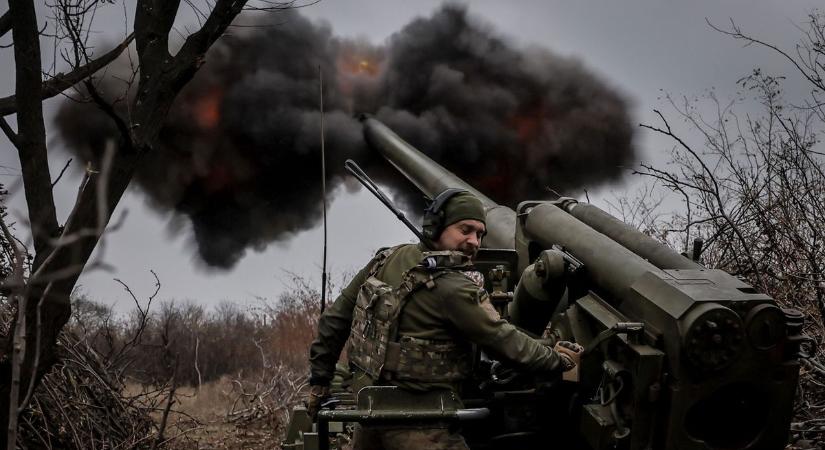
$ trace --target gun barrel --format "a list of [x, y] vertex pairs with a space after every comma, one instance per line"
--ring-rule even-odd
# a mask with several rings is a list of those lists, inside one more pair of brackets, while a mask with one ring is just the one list
[[525, 217], [524, 229], [529, 236], [546, 248], [558, 243], [583, 262], [596, 285], [601, 286], [618, 299], [627, 300], [633, 282], [648, 272], [658, 273], [663, 277], [669, 278], [660, 269], [623, 246], [605, 236], [566, 212], [560, 206], [546, 203], [533, 207]]
[[362, 119], [365, 138], [368, 144], [381, 153], [384, 158], [421, 191], [432, 198], [447, 188], [459, 188], [467, 190], [480, 199], [486, 209], [488, 235], [483, 239], [483, 246], [493, 248], [514, 248], [516, 214], [512, 209], [498, 204], [400, 138], [400, 137], [378, 120], [364, 115]]
[[569, 201], [565, 203], [564, 209], [572, 215], [595, 230], [609, 237], [634, 253], [640, 256], [662, 270], [672, 269], [700, 269], [704, 267], [677, 253], [671, 249], [591, 204]]

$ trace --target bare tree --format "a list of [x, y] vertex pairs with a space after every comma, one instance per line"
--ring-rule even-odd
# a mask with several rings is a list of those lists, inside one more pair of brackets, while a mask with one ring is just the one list
[[[247, 0], [216, 0], [200, 7], [188, 2], [200, 20], [200, 28], [188, 35], [175, 55], [169, 52], [169, 36], [181, 5], [181, 0], [138, 0], [135, 6], [134, 29], [117, 47], [99, 57], [94, 57], [90, 48], [91, 22], [97, 9], [111, 2], [104, 0], [56, 0], [52, 7], [52, 37], [69, 45], [62, 58], [71, 66], [69, 71], [44, 78], [40, 44], [42, 19], [38, 19], [33, 0], [9, 0], [9, 10], [0, 19], [0, 37], [11, 31], [14, 51], [16, 83], [14, 94], [0, 99], [0, 128], [18, 150], [33, 245], [33, 260], [27, 273], [3, 277], [4, 292], [14, 292], [21, 319], [9, 334], [20, 336], [23, 350], [18, 353], [20, 363], [16, 365], [11, 357], [15, 350], [14, 339], [7, 339], [0, 349], [0, 405], [10, 405], [0, 409], [0, 449], [15, 443], [6, 435], [22, 405], [10, 401], [21, 392], [30, 392], [57, 359], [55, 344], [58, 334], [70, 316], [70, 293], [110, 220], [140, 161], [156, 148], [160, 129], [176, 96], [204, 62], [207, 50], [223, 35], [232, 21], [247, 5]], [[89, 96], [108, 116], [119, 132], [117, 140], [103, 156], [89, 164], [72, 211], [62, 224], [58, 218], [52, 191], [54, 186], [49, 167], [42, 101], [60, 93], [81, 82]], [[136, 56], [134, 96], [124, 100], [128, 114], [123, 114], [97, 91], [95, 75], [133, 43]], [[256, 10], [278, 10], [292, 7], [292, 3], [263, 2]], [[17, 114], [17, 131], [4, 118], [11, 114]], [[19, 371], [19, 379], [13, 381], [12, 371]]]
[[[736, 100], [722, 100], [711, 90], [702, 102], [667, 97], [677, 118], [698, 134], [700, 142], [693, 142], [675, 128], [665, 114], [657, 111], [660, 122], [641, 126], [669, 137], [675, 143], [670, 164], [660, 167], [643, 164], [637, 173], [652, 178], [682, 199], [684, 210], [659, 220], [658, 236], [674, 245], [686, 245], [694, 238], [704, 238], [703, 262], [708, 266], [722, 268], [745, 279], [762, 291], [769, 293], [783, 305], [795, 307], [806, 313], [806, 332], [819, 342], [818, 349], [805, 358], [796, 421], [793, 429], [800, 437], [825, 436], [817, 426], [822, 421], [808, 420], [825, 410], [821, 387], [825, 381], [825, 367], [822, 346], [825, 341], [825, 172], [825, 151], [821, 143], [825, 127], [825, 104], [820, 97], [825, 90], [825, 13], [815, 11], [809, 17], [806, 28], [802, 27], [803, 37], [792, 53], [745, 34], [733, 21], [728, 29], [713, 28], [748, 44], [760, 45], [779, 53], [791, 63], [791, 76], [799, 75], [810, 84], [809, 96], [796, 104], [787, 100], [782, 88], [785, 77], [767, 74], [758, 68], [739, 81], [740, 95]], [[747, 108], [754, 101], [757, 110]]]

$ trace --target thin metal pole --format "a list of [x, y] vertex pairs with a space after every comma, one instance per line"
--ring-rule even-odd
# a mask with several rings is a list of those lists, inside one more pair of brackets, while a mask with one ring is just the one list
[[320, 311], [324, 312], [326, 305], [327, 278], [327, 205], [325, 179], [326, 179], [325, 158], [324, 123], [323, 88], [323, 80], [321, 67], [319, 64], [319, 93], [320, 117], [321, 162], [322, 174], [321, 180], [322, 190], [323, 214], [323, 249], [322, 272], [321, 300]]
[[421, 231], [416, 228], [406, 217], [404, 213], [394, 205], [390, 199], [384, 195], [380, 189], [353, 160], [349, 159], [345, 161], [345, 169], [351, 173], [365, 188], [375, 196], [396, 215], [396, 217], [400, 220], [417, 236], [419, 240], [424, 241], [424, 237]]

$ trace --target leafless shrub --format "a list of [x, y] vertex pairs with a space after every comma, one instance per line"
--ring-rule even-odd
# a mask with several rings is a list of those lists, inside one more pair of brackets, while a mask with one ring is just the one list
[[[92, 302], [82, 295], [75, 299], [72, 318], [58, 338], [58, 352], [61, 360], [43, 379], [42, 383], [33, 391], [28, 405], [19, 415], [17, 443], [21, 448], [59, 448], [74, 449], [97, 448], [148, 448], [159, 437], [159, 428], [152, 417], [152, 413], [163, 408], [169, 389], [167, 385], [132, 393], [126, 387], [125, 367], [130, 361], [119, 357], [124, 351], [123, 346], [138, 341], [121, 334], [123, 324], [114, 318], [111, 309]], [[13, 320], [15, 316], [8, 311], [15, 306], [3, 300], [0, 304], [0, 316], [4, 321]]]
[[308, 348], [315, 336], [320, 309], [320, 293], [311, 287], [305, 279], [292, 275], [292, 288], [274, 303], [261, 299], [258, 307], [253, 309], [252, 313], [267, 331], [265, 340], [254, 342], [260, 353], [262, 371], [257, 379], [233, 379], [233, 392], [237, 395], [235, 403], [227, 415], [230, 420], [240, 425], [256, 427], [265, 426], [273, 433], [273, 443], [280, 442], [289, 411], [302, 400], [302, 392], [306, 385], [308, 370]]
[[672, 139], [675, 143], [669, 164], [662, 166], [643, 164], [637, 173], [649, 178], [678, 197], [684, 206], [679, 211], [658, 215], [651, 234], [678, 248], [685, 247], [695, 238], [704, 238], [703, 263], [744, 278], [758, 289], [773, 296], [781, 305], [800, 309], [806, 316], [805, 330], [817, 343], [803, 361], [795, 418], [792, 427], [794, 440], [811, 439], [822, 442], [825, 436], [820, 419], [825, 408], [825, 297], [825, 166], [825, 154], [821, 142], [825, 126], [825, 110], [818, 97], [825, 89], [825, 75], [820, 62], [825, 41], [825, 14], [814, 11], [794, 56], [745, 34], [732, 22], [729, 30], [719, 30], [737, 39], [771, 48], [792, 61], [793, 69], [811, 84], [811, 96], [798, 104], [787, 101], [781, 88], [785, 77], [769, 75], [758, 69], [739, 81], [740, 93], [735, 100], [721, 100], [712, 89], [700, 101], [666, 96], [678, 120], [701, 137], [701, 142], [696, 143], [684, 138], [684, 131], [675, 129], [666, 115], [656, 110], [661, 123], [642, 126]]
[[[320, 293], [308, 283], [306, 279], [293, 274], [291, 278], [291, 286], [287, 293], [280, 296], [277, 302], [273, 303], [260, 298], [258, 307], [252, 309], [252, 313], [269, 328], [268, 341], [272, 360], [286, 365], [292, 369], [298, 371], [308, 372], [308, 352], [309, 346], [315, 337], [318, 319], [320, 315]], [[328, 286], [328, 291], [333, 291], [335, 286]]]
[[227, 418], [230, 422], [244, 426], [266, 426], [275, 433], [280, 432], [280, 428], [285, 424], [290, 409], [302, 399], [300, 394], [306, 383], [306, 373], [297, 373], [291, 368], [283, 364], [269, 365], [258, 380], [233, 380], [233, 394], [235, 399], [231, 407], [227, 412]]
[[104, 358], [92, 351], [88, 345], [74, 336], [63, 333], [59, 339], [59, 350], [62, 356], [61, 362], [46, 376], [34, 396], [30, 406], [20, 417], [22, 444], [27, 448], [67, 448], [74, 449], [97, 448], [132, 448], [147, 447], [156, 432], [157, 428], [149, 413], [159, 407], [162, 397], [155, 395], [124, 395], [123, 380], [113, 375], [106, 366]]

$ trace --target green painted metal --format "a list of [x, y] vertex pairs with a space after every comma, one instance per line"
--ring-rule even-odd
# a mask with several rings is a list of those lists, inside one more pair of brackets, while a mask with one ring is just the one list
[[566, 211], [579, 220], [636, 254], [647, 260], [652, 264], [661, 269], [702, 269], [701, 265], [685, 257], [647, 235], [630, 226], [594, 205], [567, 199], [562, 206]]
[[[324, 447], [330, 423], [352, 422], [400, 425], [461, 423], [471, 449], [545, 448], [646, 450], [653, 449], [701, 450], [780, 450], [786, 446], [798, 376], [803, 315], [797, 311], [780, 309], [773, 299], [725, 271], [708, 269], [661, 244], [592, 205], [569, 200], [524, 202], [514, 211], [496, 203], [405, 142], [375, 119], [363, 118], [366, 141], [426, 195], [432, 196], [449, 187], [466, 189], [479, 196], [488, 212], [486, 247], [510, 248], [517, 252], [479, 252], [477, 266], [488, 277], [487, 286], [504, 305], [510, 298], [510, 320], [534, 334], [578, 342], [587, 348], [578, 369], [578, 382], [571, 383], [552, 376], [518, 373], [488, 355], [479, 353], [473, 378], [461, 385], [462, 399], [449, 392], [414, 394], [385, 386], [365, 388], [355, 402], [319, 412], [318, 434], [289, 430], [288, 437]], [[304, 422], [294, 426], [307, 430]]]
[[483, 242], [483, 246], [493, 248], [510, 249], [514, 248], [515, 212], [511, 209], [497, 203], [410, 145], [379, 121], [368, 116], [363, 116], [364, 134], [369, 145], [384, 156], [397, 170], [414, 184], [423, 193], [431, 198], [448, 188], [461, 188], [473, 193], [482, 201], [486, 211], [488, 233]]

